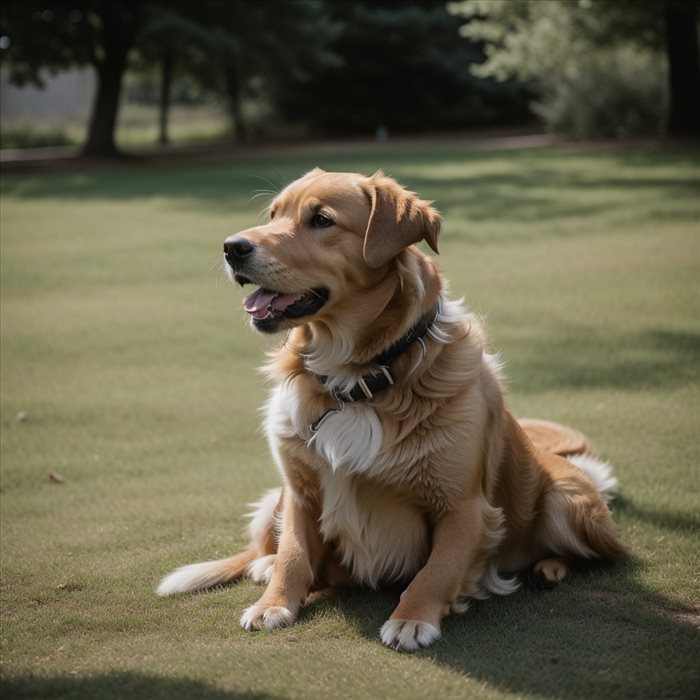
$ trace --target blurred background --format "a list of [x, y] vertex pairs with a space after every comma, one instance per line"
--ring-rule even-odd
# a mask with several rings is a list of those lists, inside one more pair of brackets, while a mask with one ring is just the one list
[[574, 138], [697, 137], [700, 133], [700, 71], [698, 67], [698, 0], [471, 0], [447, 3], [442, 0], [210, 0], [188, 1], [22, 0], [3, 3], [0, 35], [2, 149], [68, 146], [90, 156], [107, 157], [157, 147], [299, 141], [315, 138], [363, 138], [386, 140], [398, 135], [429, 135], [487, 129], [558, 132]]

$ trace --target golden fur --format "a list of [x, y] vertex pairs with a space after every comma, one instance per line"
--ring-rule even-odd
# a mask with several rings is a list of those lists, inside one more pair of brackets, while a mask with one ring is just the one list
[[[245, 575], [268, 584], [260, 600], [242, 614], [241, 623], [247, 630], [291, 625], [309, 594], [330, 585], [377, 585], [401, 579], [409, 584], [380, 634], [384, 644], [406, 651], [425, 646], [438, 639], [443, 616], [466, 611], [468, 598], [513, 592], [518, 587], [517, 573], [533, 567], [549, 581], [556, 581], [568, 572], [568, 561], [583, 558], [617, 559], [625, 552], [604, 497], [613, 482], [604, 464], [585, 456], [579, 468], [555, 452], [584, 453], [586, 440], [580, 434], [557, 425], [531, 422], [520, 425], [509, 413], [503, 399], [497, 359], [487, 353], [481, 320], [450, 299], [445, 281], [431, 259], [412, 245], [424, 239], [436, 251], [441, 220], [435, 209], [380, 172], [371, 177], [314, 170], [287, 187], [272, 203], [270, 222], [243, 232], [228, 242], [244, 241], [230, 276], [281, 293], [260, 292], [245, 299], [254, 324], [275, 321], [269, 330], [289, 330], [284, 343], [272, 354], [266, 370], [277, 384], [266, 407], [266, 430], [272, 452], [281, 472], [284, 487], [266, 495], [256, 507], [249, 548], [232, 558], [182, 567], [161, 582], [161, 595], [221, 584]], [[440, 311], [429, 332], [392, 363], [396, 384], [365, 401], [340, 405], [330, 390], [352, 388], [360, 377], [378, 369], [372, 359], [396, 341], [437, 303]], [[328, 301], [312, 314], [296, 318], [279, 318], [275, 311], [314, 289], [327, 290]], [[310, 425], [333, 408], [315, 434]]]

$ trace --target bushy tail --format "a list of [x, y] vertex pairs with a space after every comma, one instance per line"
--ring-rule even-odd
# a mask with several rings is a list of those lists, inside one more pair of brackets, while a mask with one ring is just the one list
[[628, 551], [628, 547], [621, 539], [609, 509], [603, 500], [592, 502], [588, 499], [580, 498], [570, 502], [569, 517], [569, 522], [578, 540], [584, 543], [599, 557], [603, 559], [614, 560], [624, 557]]
[[615, 496], [618, 485], [618, 480], [613, 474], [612, 466], [607, 462], [589, 453], [567, 455], [567, 459], [586, 474], [598, 491], [606, 501], [610, 502]]
[[156, 590], [158, 595], [165, 596], [210, 588], [234, 581], [250, 573], [253, 562], [276, 552], [277, 545], [276, 534], [276, 526], [279, 520], [279, 513], [281, 508], [282, 490], [278, 488], [269, 491], [257, 502], [252, 505], [254, 511], [250, 514], [251, 522], [248, 529], [251, 541], [247, 549], [236, 555], [223, 559], [186, 565], [177, 569], [163, 579]]
[[614, 477], [612, 466], [607, 462], [597, 457], [592, 451], [585, 436], [574, 429], [558, 423], [537, 419], [519, 419], [519, 423], [533, 444], [539, 449], [561, 455], [570, 461], [588, 477], [602, 496], [609, 502], [614, 498], [619, 481]]
[[157, 589], [157, 595], [165, 596], [209, 588], [230, 582], [242, 577], [246, 572], [247, 567], [255, 560], [257, 554], [255, 549], [250, 548], [240, 553], [228, 558], [213, 561], [196, 563], [180, 567], [164, 578], [160, 583]]

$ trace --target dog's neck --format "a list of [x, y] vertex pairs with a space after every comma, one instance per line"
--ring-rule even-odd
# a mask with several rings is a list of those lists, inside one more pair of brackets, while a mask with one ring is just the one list
[[371, 363], [376, 369], [357, 378], [353, 385], [344, 388], [340, 385], [333, 387], [335, 378], [316, 374], [318, 381], [330, 390], [333, 397], [342, 404], [373, 398], [375, 394], [383, 391], [396, 384], [396, 375], [392, 364], [416, 343], [421, 343], [424, 357], [426, 353], [424, 337], [436, 320], [440, 309], [439, 302], [418, 320], [406, 333], [389, 347], [373, 358]]
[[441, 278], [432, 261], [417, 250], [407, 250], [393, 262], [396, 274], [386, 276], [376, 288], [348, 299], [344, 308], [335, 310], [332, 320], [311, 322], [298, 330], [295, 340], [306, 371], [322, 377], [329, 389], [349, 387], [369, 372], [376, 372], [383, 353], [389, 353], [415, 328], [422, 336], [434, 318], [436, 305], [441, 291]]

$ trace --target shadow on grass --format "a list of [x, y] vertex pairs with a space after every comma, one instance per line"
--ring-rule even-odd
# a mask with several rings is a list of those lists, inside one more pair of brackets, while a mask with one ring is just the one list
[[615, 500], [616, 510], [633, 519], [651, 524], [656, 527], [673, 531], [677, 533], [686, 532], [691, 535], [700, 533], [700, 517], [685, 513], [672, 512], [665, 510], [653, 510], [639, 506], [623, 496], [618, 495]]
[[[511, 597], [476, 601], [464, 616], [447, 618], [443, 623], [443, 638], [432, 647], [415, 654], [493, 688], [514, 693], [545, 698], [692, 698], [700, 685], [700, 633], [700, 610], [677, 605], [645, 589], [634, 578], [640, 564], [632, 557], [613, 567], [600, 565], [582, 567], [556, 589], [543, 591], [526, 586]], [[378, 643], [378, 630], [398, 601], [399, 589], [390, 592], [347, 594], [336, 603], [362, 636]]]
[[512, 370], [511, 386], [522, 392], [536, 392], [567, 388], [599, 388], [622, 389], [629, 391], [656, 388], [672, 388], [686, 385], [693, 381], [700, 361], [700, 333], [689, 331], [655, 330], [631, 335], [603, 327], [593, 328], [585, 326], [558, 327], [556, 337], [550, 337], [543, 343], [540, 328], [537, 342], [538, 354], [512, 354], [518, 358], [517, 368]]
[[[600, 191], [652, 188], [663, 191], [670, 201], [687, 202], [688, 196], [700, 193], [700, 188], [693, 172], [674, 177], [654, 170], [680, 163], [691, 165], [700, 163], [700, 150], [687, 152], [675, 149], [618, 151], [577, 149], [525, 151], [513, 151], [470, 149], [459, 146], [450, 150], [438, 146], [399, 150], [362, 150], [356, 154], [284, 156], [270, 162], [253, 160], [249, 163], [221, 164], [194, 167], [190, 164], [162, 166], [139, 165], [126, 170], [5, 178], [2, 193], [29, 200], [40, 198], [129, 200], [134, 198], [169, 197], [189, 207], [194, 200], [223, 210], [258, 211], [249, 199], [257, 192], [272, 194], [310, 168], [320, 166], [328, 170], [354, 170], [368, 174], [382, 166], [390, 175], [395, 168], [401, 182], [425, 196], [434, 197], [440, 209], [449, 217], [451, 208], [457, 207], [472, 220], [506, 220], [529, 221], [586, 215], [609, 210], [615, 203], [588, 198], [584, 201], [574, 200], [565, 192]], [[459, 165], [489, 164], [494, 161], [503, 168], [466, 175], [459, 172]], [[591, 165], [582, 169], [566, 164], [572, 158]], [[680, 213], [692, 219], [698, 212], [688, 209]], [[634, 167], [634, 172], [622, 173], [615, 169]]]
[[93, 700], [122, 700], [126, 698], [156, 700], [266, 700], [274, 698], [273, 695], [248, 692], [228, 692], [199, 681], [187, 679], [175, 679], [128, 672], [117, 672], [85, 678], [63, 676], [53, 677], [25, 676], [10, 678], [2, 682], [2, 697], [8, 700], [43, 700], [50, 698], [57, 700], [82, 700], [86, 698]]

